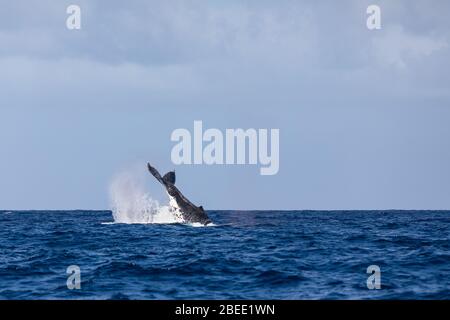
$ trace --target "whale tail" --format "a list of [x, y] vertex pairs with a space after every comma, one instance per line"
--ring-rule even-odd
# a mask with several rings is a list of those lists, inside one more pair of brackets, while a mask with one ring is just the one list
[[171, 184], [174, 185], [176, 180], [175, 173], [175, 171], [171, 171], [167, 173], [162, 177], [158, 171], [148, 163], [147, 164], [148, 169], [153, 176], [162, 184], [166, 186], [167, 184]]
[[174, 184], [176, 179], [174, 170], [167, 173], [162, 177], [158, 171], [148, 163], [147, 166], [150, 173], [165, 187], [167, 192], [170, 197], [173, 197], [177, 205], [177, 207], [182, 213], [185, 221], [192, 222], [199, 222], [205, 225], [212, 222], [211, 221], [202, 206], [197, 207], [186, 198], [178, 189]]
[[167, 173], [163, 176], [163, 178], [162, 179], [167, 183], [175, 184], [176, 179], [175, 172], [176, 171], [171, 171]]
[[164, 179], [157, 170], [157, 169], [153, 167], [148, 163], [147, 166], [149, 171], [161, 184], [166, 185], [166, 181]]

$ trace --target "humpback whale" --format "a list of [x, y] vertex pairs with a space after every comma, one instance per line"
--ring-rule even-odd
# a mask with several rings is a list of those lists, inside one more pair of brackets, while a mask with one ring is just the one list
[[184, 222], [191, 223], [200, 223], [206, 225], [212, 222], [207, 215], [205, 211], [202, 206], [197, 207], [186, 198], [178, 189], [175, 185], [175, 172], [171, 171], [167, 173], [162, 177], [158, 171], [148, 163], [147, 165], [150, 173], [165, 187], [167, 192], [169, 196], [171, 209], [182, 218]]

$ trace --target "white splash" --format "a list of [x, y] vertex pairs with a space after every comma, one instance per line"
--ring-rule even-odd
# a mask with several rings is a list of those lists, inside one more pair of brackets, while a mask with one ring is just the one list
[[213, 223], [210, 223], [206, 225], [202, 224], [203, 223], [193, 222], [195, 223], [190, 223], [188, 224], [192, 227], [216, 227], [219, 226]]
[[114, 223], [139, 224], [157, 223], [161, 224], [176, 223], [182, 223], [183, 221], [174, 211], [170, 206], [162, 206], [146, 192], [142, 182], [136, 176], [129, 172], [124, 172], [116, 177], [112, 182], [110, 186], [110, 194]]

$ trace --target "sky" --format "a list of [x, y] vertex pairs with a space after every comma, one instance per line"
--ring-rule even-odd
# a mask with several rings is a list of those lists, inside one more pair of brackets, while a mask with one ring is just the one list
[[[450, 26], [448, 1], [364, 1], [358, 0], [328, 1], [104, 1], [0, 0], [0, 209], [110, 209], [109, 186], [119, 173], [131, 171], [141, 177], [152, 196], [162, 202], [167, 202], [161, 186], [146, 171], [145, 164], [148, 160], [162, 172], [176, 169], [178, 186], [190, 200], [209, 209], [450, 209]], [[256, 165], [173, 165], [170, 154], [175, 143], [169, 139], [174, 129], [183, 128], [193, 130], [193, 120], [202, 120], [204, 128], [276, 128], [280, 130], [280, 167], [277, 175], [261, 176]], [[81, 30], [68, 30], [66, 9], [71, 3], [81, 7]], [[381, 30], [368, 30], [366, 9], [371, 3], [381, 7]]]

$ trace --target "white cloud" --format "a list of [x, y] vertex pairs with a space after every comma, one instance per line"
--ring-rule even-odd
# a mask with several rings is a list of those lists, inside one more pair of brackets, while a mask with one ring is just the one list
[[389, 66], [393, 66], [399, 68], [406, 68], [413, 64], [420, 63], [421, 59], [428, 57], [437, 51], [449, 47], [446, 39], [429, 36], [417, 35], [407, 32], [401, 25], [394, 25], [389, 27], [384, 28], [380, 36], [375, 37], [372, 42], [374, 54], [379, 63]]

